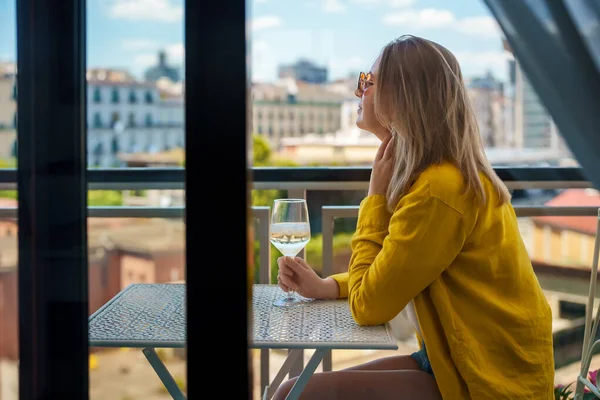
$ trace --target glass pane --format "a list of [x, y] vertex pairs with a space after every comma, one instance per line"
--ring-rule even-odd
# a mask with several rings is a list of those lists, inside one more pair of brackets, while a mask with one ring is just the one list
[[[87, 131], [88, 169], [121, 168], [181, 168], [184, 164], [184, 89], [183, 0], [139, 1], [102, 1], [90, 0], [87, 5], [88, 31], [87, 54]], [[88, 221], [89, 247], [89, 285], [90, 315], [101, 309], [108, 315], [111, 309], [103, 308], [116, 296], [133, 287], [151, 290], [163, 288], [163, 284], [185, 285], [185, 232], [182, 218], [160, 218], [150, 213], [147, 218], [90, 217]], [[101, 343], [90, 348], [90, 398], [94, 400], [123, 399], [167, 399], [171, 397], [141, 349], [126, 345], [110, 348]], [[184, 349], [160, 348], [170, 346], [163, 341], [179, 331], [183, 302], [178, 302], [177, 291], [161, 297], [150, 296], [149, 301], [132, 307], [134, 311], [117, 320], [105, 319], [109, 332], [124, 332], [131, 340], [146, 335], [159, 342], [157, 354], [184, 393], [186, 389], [186, 355]], [[88, 192], [89, 207], [143, 207], [149, 209], [180, 208], [184, 206], [184, 190], [156, 190], [157, 181], [129, 190], [92, 190]], [[138, 323], [136, 309], [143, 315], [153, 315], [146, 325]], [[138, 307], [154, 307], [157, 314], [142, 310]], [[156, 300], [164, 300], [170, 304], [157, 305]], [[90, 323], [90, 333], [96, 332]]]
[[[185, 283], [185, 232], [183, 219], [143, 218], [88, 218], [89, 249], [89, 300], [90, 314], [94, 313], [111, 299], [130, 285], [143, 284]], [[142, 352], [140, 348], [123, 347], [117, 348], [90, 347], [90, 399], [98, 400], [111, 399], [169, 399], [168, 393]], [[186, 358], [185, 349], [158, 349], [158, 354], [181, 389], [185, 391], [186, 383]], [[141, 309], [139, 314], [132, 312], [120, 320], [111, 321], [107, 326], [108, 330], [122, 329], [134, 335], [133, 330], [140, 328], [132, 317], [143, 317]], [[112, 198], [117, 196], [109, 191], [95, 191], [93, 196], [97, 205], [100, 195], [110, 199], [107, 203], [113, 204]], [[168, 321], [161, 320], [159, 315], [156, 320], [151, 322], [168, 325]], [[117, 327], [113, 324], [124, 324]]]
[[[422, 0], [368, 0], [285, 2], [249, 0], [252, 71], [252, 106], [253, 162], [255, 167], [339, 166], [346, 167], [371, 166], [380, 142], [370, 133], [357, 126], [357, 107], [360, 101], [354, 94], [361, 71], [367, 72], [383, 46], [403, 33], [410, 33], [440, 43], [455, 55], [461, 67], [468, 96], [475, 115], [487, 156], [494, 167], [547, 167], [547, 175], [553, 174], [550, 167], [579, 167], [556, 125], [523, 71], [503, 33], [482, 0], [464, 0], [449, 2]], [[585, 304], [592, 253], [589, 242], [595, 231], [580, 232], [578, 228], [565, 222], [584, 220], [594, 226], [595, 217], [553, 217], [565, 223], [560, 229], [570, 233], [549, 234], [545, 249], [540, 253], [538, 240], [542, 229], [538, 218], [519, 218], [522, 234], [549, 301], [557, 311], [555, 318], [555, 334], [565, 339], [558, 346], [557, 376], [569, 376], [569, 383], [577, 377], [569, 371], [578, 360], [576, 356], [569, 359], [569, 349], [581, 349], [577, 338], [581, 331], [581, 304]], [[318, 274], [323, 274], [323, 257], [322, 206], [358, 206], [366, 192], [345, 190], [341, 181], [337, 190], [306, 190], [311, 226], [311, 241], [307, 244], [305, 258]], [[255, 283], [276, 283], [278, 250], [265, 239], [264, 207], [272, 207], [274, 199], [291, 195], [289, 191], [262, 187], [252, 191], [252, 199], [255, 215]], [[533, 185], [524, 189], [512, 190], [513, 206], [600, 206], [597, 192], [585, 189], [542, 189]], [[335, 219], [332, 272], [342, 272], [347, 269], [350, 257], [350, 239], [355, 229], [356, 218]], [[286, 357], [286, 351], [273, 350], [267, 361], [262, 361], [257, 351], [253, 359], [255, 397], [262, 392], [260, 373], [268, 363], [271, 381]], [[331, 356], [334, 371], [395, 352], [336, 351]], [[408, 322], [401, 315], [391, 323], [401, 344], [397, 354], [407, 354], [417, 345]], [[552, 17], [543, 1], [527, 0], [527, 4], [548, 31], [557, 34]], [[575, 266], [585, 273], [575, 281], [561, 281], [561, 275]], [[553, 270], [544, 269], [549, 262], [557, 264]], [[305, 364], [312, 352], [305, 350]], [[557, 283], [567, 283], [563, 288], [556, 287]], [[555, 259], [547, 260], [545, 251]], [[297, 187], [293, 195], [303, 192]]]
[[176, 167], [183, 165], [184, 131], [183, 91], [184, 87], [183, 56], [183, 4], [181, 0], [165, 1], [152, 2], [136, 1], [88, 2], [88, 166], [101, 168], [149, 166]]
[[[577, 165], [554, 122], [524, 75], [495, 19], [481, 0], [463, 0], [442, 5], [413, 1], [352, 1], [304, 2], [288, 7], [287, 3], [251, 1], [252, 113], [256, 166], [317, 166], [370, 166], [379, 142], [372, 134], [356, 126], [358, 100], [354, 95], [360, 71], [367, 71], [383, 46], [398, 36], [398, 29], [436, 42], [448, 48], [459, 61], [487, 154], [495, 166], [526, 165], [536, 166]], [[550, 31], [555, 30], [549, 10], [541, 2], [531, 1], [527, 3]], [[355, 29], [357, 23], [378, 29]]]
[[[18, 299], [17, 295], [18, 283], [18, 226], [16, 216], [17, 199], [16, 190], [5, 190], [8, 188], [0, 188], [0, 226], [0, 400], [18, 400], [18, 370], [19, 352], [18, 321]], [[16, 76], [16, 2], [12, 0], [0, 2], [0, 174], [2, 169], [16, 167], [16, 115], [17, 111], [16, 102], [17, 97]]]

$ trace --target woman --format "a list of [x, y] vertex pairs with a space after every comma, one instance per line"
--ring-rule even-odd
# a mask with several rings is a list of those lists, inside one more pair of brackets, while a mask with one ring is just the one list
[[[508, 190], [497, 176], [486, 158], [457, 59], [447, 49], [431, 41], [412, 36], [404, 36], [385, 46], [369, 72], [360, 76], [356, 94], [360, 98], [357, 125], [382, 140], [373, 165], [368, 195], [360, 204], [357, 228], [351, 242], [352, 254], [348, 272], [321, 279], [302, 259], [285, 257], [278, 260], [280, 271], [277, 279], [284, 290], [293, 289], [303, 296], [318, 299], [347, 298], [354, 320], [363, 326], [387, 323], [406, 307], [420, 344], [420, 350], [411, 355], [388, 357], [345, 370], [314, 374], [300, 399], [511, 399], [553, 399], [554, 371], [551, 310], [534, 273], [520, 233]], [[293, 379], [281, 385], [274, 398], [283, 399], [294, 383]]]

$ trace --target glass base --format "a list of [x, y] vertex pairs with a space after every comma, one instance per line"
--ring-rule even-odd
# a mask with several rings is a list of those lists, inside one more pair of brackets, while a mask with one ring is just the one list
[[301, 299], [294, 295], [295, 296], [287, 296], [287, 295], [283, 297], [276, 300], [273, 304], [278, 307], [288, 307], [296, 305], [303, 303]]

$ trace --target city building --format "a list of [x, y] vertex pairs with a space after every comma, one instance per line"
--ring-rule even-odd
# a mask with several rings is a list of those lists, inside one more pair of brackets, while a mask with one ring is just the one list
[[104, 73], [100, 74], [90, 74], [88, 81], [88, 162], [89, 166], [108, 167], [122, 165], [118, 155], [122, 153], [156, 153], [184, 145], [183, 112], [183, 98], [160, 92], [156, 84], [151, 82], [140, 82], [125, 74]]
[[16, 126], [17, 122], [16, 103], [16, 71], [14, 64], [6, 63], [0, 63], [0, 158], [7, 159], [16, 156]]
[[167, 63], [167, 55], [165, 51], [160, 51], [158, 54], [158, 64], [147, 69], [144, 75], [145, 80], [149, 82], [156, 82], [161, 78], [165, 77], [169, 79], [174, 82], [179, 82], [181, 78], [180, 77], [180, 72], [178, 68], [171, 66]]
[[16, 76], [14, 73], [1, 69], [0, 70], [0, 130], [14, 129], [16, 126]]
[[[133, 283], [158, 283], [182, 281], [185, 277], [185, 236], [184, 225], [180, 220], [125, 218], [88, 218], [89, 235], [88, 240], [88, 265], [89, 311], [90, 315], [107, 302], [123, 289]], [[0, 360], [18, 360], [18, 316], [17, 309], [18, 269], [17, 220], [0, 220]], [[9, 199], [1, 199], [2, 206], [8, 206]], [[12, 207], [17, 206], [15, 201]]]
[[319, 66], [308, 60], [300, 60], [295, 63], [288, 65], [281, 65], [278, 69], [278, 77], [281, 79], [289, 78], [308, 83], [319, 84], [327, 83], [328, 78], [328, 72], [327, 68]]
[[[141, 153], [157, 153], [184, 146], [184, 120], [183, 85], [181, 81], [174, 82], [167, 78], [161, 78], [156, 82], [139, 82], [127, 70], [107, 68], [91, 68], [86, 71], [87, 85], [88, 166], [109, 167], [123, 164], [118, 154]], [[17, 91], [16, 76], [6, 65], [0, 72], [0, 158], [10, 158], [16, 156]]]
[[[597, 224], [597, 217], [571, 216], [567, 217], [561, 216], [532, 217], [533, 227], [533, 241], [530, 253], [532, 260], [554, 265], [590, 269], [593, 261], [593, 253]], [[581, 206], [589, 206], [600, 207], [600, 194], [595, 189], [567, 189], [549, 201], [544, 205], [554, 207]]]
[[512, 115], [512, 130], [511, 141], [512, 147], [521, 148], [545, 148], [557, 152], [566, 157], [570, 157], [570, 151], [557, 128], [552, 118], [522, 69], [517, 59], [512, 56], [512, 50], [508, 42], [503, 40], [504, 48], [511, 56], [508, 60], [509, 77], [508, 92], [512, 97], [513, 108]]
[[485, 147], [507, 147], [507, 137], [504, 117], [506, 110], [506, 104], [503, 92], [503, 84], [495, 78], [489, 71], [486, 76], [473, 78], [467, 81], [467, 89], [478, 124], [482, 140]]
[[319, 84], [311, 84], [289, 78], [285, 78], [273, 83], [256, 84], [252, 85], [252, 112], [253, 132], [266, 138], [274, 149], [278, 149], [283, 138], [298, 138], [311, 134], [319, 136], [336, 132], [344, 125], [348, 125], [348, 117], [344, 111], [344, 106], [349, 98], [348, 94], [341, 93], [338, 89]]

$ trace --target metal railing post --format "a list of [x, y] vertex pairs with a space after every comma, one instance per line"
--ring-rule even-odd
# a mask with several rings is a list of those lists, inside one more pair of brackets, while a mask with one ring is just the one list
[[[257, 219], [258, 223], [259, 253], [260, 262], [259, 267], [259, 284], [271, 284], [271, 268], [270, 264], [271, 260], [270, 231], [270, 207], [266, 206], [252, 206], [253, 217]], [[261, 396], [270, 383], [270, 353], [269, 349], [260, 349], [260, 380]]]

